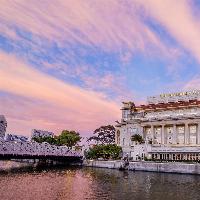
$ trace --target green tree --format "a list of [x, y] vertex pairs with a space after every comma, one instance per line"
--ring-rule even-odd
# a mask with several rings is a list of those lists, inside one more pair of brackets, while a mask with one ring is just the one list
[[86, 141], [94, 141], [98, 144], [113, 144], [115, 141], [115, 127], [111, 125], [106, 125], [108, 126], [102, 126], [94, 131], [93, 133], [94, 135], [87, 139], [89, 140]]
[[39, 143], [46, 142], [52, 145], [56, 144], [56, 142], [55, 138], [51, 137], [33, 137], [32, 140]]
[[101, 145], [96, 145], [91, 148], [89, 148], [89, 150], [85, 152], [85, 157], [88, 159], [95, 159], [100, 158], [107, 159], [111, 158], [112, 159], [119, 159], [121, 155], [122, 151], [122, 148], [118, 146], [115, 144], [109, 144], [105, 145], [99, 144]]
[[32, 140], [37, 142], [39, 143], [46, 142], [52, 145], [55, 145], [60, 146], [65, 145], [69, 147], [75, 146], [77, 143], [81, 141], [81, 137], [79, 133], [74, 131], [63, 130], [61, 134], [57, 136], [51, 137], [33, 137]]
[[142, 136], [138, 134], [134, 134], [133, 136], [132, 134], [131, 140], [139, 143], [140, 144], [144, 143], [143, 137]]
[[75, 146], [77, 143], [81, 141], [81, 137], [79, 133], [74, 131], [63, 130], [61, 134], [61, 135], [58, 136], [57, 141], [58, 145], [65, 145], [69, 147]]

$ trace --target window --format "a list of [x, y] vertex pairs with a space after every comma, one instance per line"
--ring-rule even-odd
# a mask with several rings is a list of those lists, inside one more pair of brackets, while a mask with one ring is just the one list
[[132, 147], [134, 145], [134, 141], [131, 140], [131, 137], [130, 140], [131, 141], [130, 144]]
[[161, 128], [155, 128], [155, 134], [161, 134]]
[[147, 135], [151, 135], [151, 128], [146, 128], [146, 133]]
[[167, 127], [167, 133], [170, 134], [172, 133], [172, 127]]
[[123, 138], [123, 145], [125, 145], [125, 138]]
[[127, 110], [123, 110], [122, 113], [122, 118], [126, 120], [128, 119], [128, 114], [129, 114], [131, 113]]
[[179, 126], [178, 129], [178, 133], [180, 133], [181, 134], [185, 132], [185, 127], [183, 126]]
[[132, 128], [131, 131], [133, 133], [137, 133], [137, 128]]
[[197, 128], [196, 125], [190, 125], [189, 127], [190, 133], [196, 133], [197, 132]]

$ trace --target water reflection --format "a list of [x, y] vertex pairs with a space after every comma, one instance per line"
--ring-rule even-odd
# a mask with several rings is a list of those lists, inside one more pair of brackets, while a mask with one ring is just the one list
[[19, 173], [9, 172], [5, 174], [0, 174], [0, 189], [1, 199], [5, 200], [12, 199], [40, 199], [45, 200], [49, 199], [62, 200], [67, 199], [65, 200], [100, 199], [115, 199], [124, 200], [128, 199], [143, 200], [170, 200], [174, 199], [179, 200], [196, 200], [200, 199], [200, 176], [190, 175], [168, 174], [163, 173], [133, 172], [121, 171], [108, 169], [76, 168], [67, 168], [65, 167], [49, 169], [36, 167], [31, 169], [25, 170]]

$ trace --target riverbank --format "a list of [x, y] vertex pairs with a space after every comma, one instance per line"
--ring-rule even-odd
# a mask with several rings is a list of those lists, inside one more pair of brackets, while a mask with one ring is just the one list
[[[129, 162], [128, 170], [136, 171], [140, 171], [159, 172], [176, 173], [187, 174], [200, 174], [200, 164], [198, 163], [186, 163], [170, 162], [162, 163], [146, 161], [141, 161], [139, 162]], [[90, 160], [86, 160], [83, 162], [83, 166], [88, 167], [111, 168], [109, 169], [120, 169], [120, 168], [123, 164], [121, 160], [111, 161], [104, 161]]]
[[[127, 170], [134, 171], [138, 171], [159, 172], [174, 173], [189, 174], [199, 174], [200, 176], [200, 164], [198, 163], [187, 163], [169, 162], [163, 163], [146, 161], [142, 161], [138, 162], [129, 162], [129, 165], [127, 166]], [[111, 161], [88, 160], [84, 160], [83, 165], [84, 167], [105, 168], [114, 169], [118, 169], [118, 170], [123, 166], [123, 162], [121, 160]], [[4, 161], [0, 161], [0, 172], [3, 171], [7, 171], [19, 169], [25, 167], [37, 166], [38, 164], [39, 163], [28, 162]], [[54, 166], [59, 165], [58, 163], [51, 163], [50, 166]], [[44, 166], [48, 166], [47, 162]]]

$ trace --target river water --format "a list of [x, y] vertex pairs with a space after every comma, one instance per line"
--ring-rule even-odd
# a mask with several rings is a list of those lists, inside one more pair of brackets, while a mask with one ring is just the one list
[[66, 167], [55, 167], [51, 168], [43, 167], [32, 167], [6, 171], [0, 173], [0, 200], [54, 200], [85, 200], [83, 199], [96, 200], [112, 199], [121, 200], [174, 200], [200, 200], [200, 176], [196, 175], [188, 175], [146, 172], [121, 171], [109, 169], [95, 168], [72, 168]]

